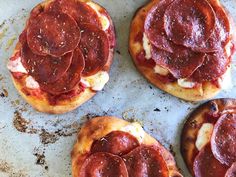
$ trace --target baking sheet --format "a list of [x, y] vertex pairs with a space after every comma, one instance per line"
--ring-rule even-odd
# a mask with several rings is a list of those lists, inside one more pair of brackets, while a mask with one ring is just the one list
[[[112, 66], [110, 81], [105, 87], [103, 91], [99, 92], [95, 97], [76, 110], [72, 112], [62, 115], [48, 115], [36, 112], [18, 95], [11, 81], [9, 72], [6, 67], [7, 61], [13, 50], [18, 36], [22, 30], [27, 16], [29, 12], [40, 0], [0, 0], [0, 97], [0, 177], [70, 177], [71, 173], [70, 152], [76, 139], [76, 132], [82, 123], [94, 116], [110, 115], [115, 116], [129, 120], [139, 120], [143, 125], [145, 130], [160, 141], [166, 148], [170, 149], [174, 155], [181, 170], [186, 177], [190, 176], [187, 171], [184, 164], [179, 151], [179, 138], [183, 123], [187, 115], [196, 107], [200, 104], [182, 101], [161, 91], [150, 84], [138, 73], [134, 66], [128, 53], [128, 35], [130, 22], [136, 9], [148, 2], [144, 0], [101, 0], [95, 1], [104, 6], [110, 12], [116, 27], [117, 37], [118, 43], [114, 62]], [[236, 22], [236, 0], [225, 0], [221, 1], [231, 13]], [[236, 85], [234, 81], [232, 88], [226, 91], [221, 92], [217, 97], [236, 97]], [[234, 56], [233, 73], [233, 78], [236, 78], [236, 71], [235, 58]]]

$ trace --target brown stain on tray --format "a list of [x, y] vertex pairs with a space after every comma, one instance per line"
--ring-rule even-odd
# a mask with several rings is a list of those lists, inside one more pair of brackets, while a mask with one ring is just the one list
[[18, 168], [16, 168], [9, 163], [3, 160], [0, 160], [0, 172], [2, 172], [8, 175], [8, 177], [29, 177], [29, 175], [27, 175], [24, 171], [26, 170], [21, 169], [23, 170], [14, 170]]
[[[67, 137], [72, 136], [72, 135], [77, 133], [77, 131], [81, 125], [77, 122], [70, 123], [72, 124], [70, 125], [66, 125], [54, 131], [50, 131], [45, 129], [42, 127], [37, 127], [36, 123], [31, 121], [30, 119], [26, 119], [26, 118], [22, 116], [22, 112], [19, 110], [14, 111], [13, 124], [17, 131], [22, 132], [20, 133], [35, 134], [39, 135], [40, 140], [41, 144], [46, 145], [50, 144], [54, 144], [56, 142], [61, 138], [59, 137]], [[14, 105], [16, 105], [21, 104], [17, 101], [12, 101], [11, 103]], [[59, 120], [55, 120], [55, 125], [56, 123]]]
[[14, 114], [13, 124], [16, 129], [20, 132], [25, 133], [27, 130], [28, 126], [30, 122], [23, 118], [20, 112], [19, 111], [15, 111]]

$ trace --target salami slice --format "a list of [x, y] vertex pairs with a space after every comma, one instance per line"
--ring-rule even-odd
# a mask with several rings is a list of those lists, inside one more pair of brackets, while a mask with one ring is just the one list
[[73, 53], [71, 52], [66, 54], [66, 55], [59, 57], [53, 57], [48, 55], [46, 56], [42, 56], [34, 54], [28, 46], [26, 42], [25, 42], [22, 47], [21, 52], [22, 63], [23, 65], [27, 70], [29, 74], [35, 78], [35, 80], [41, 83], [45, 82], [46, 83], [51, 83], [56, 81], [64, 75], [66, 71], [67, 71], [71, 64], [72, 58]]
[[216, 159], [218, 159], [220, 162], [229, 166], [233, 163], [236, 162], [236, 114], [226, 114], [221, 117], [220, 117], [215, 125], [212, 136], [211, 141], [212, 151]]
[[28, 23], [29, 26], [31, 22], [32, 21], [37, 17], [37, 16], [43, 12], [44, 12], [45, 9], [44, 8], [42, 5], [43, 4], [38, 4], [37, 6], [32, 9], [30, 13], [30, 17]]
[[85, 60], [85, 68], [82, 74], [85, 76], [89, 76], [94, 74], [101, 70], [102, 70], [108, 59], [109, 53], [109, 42], [107, 36], [104, 31], [101, 30], [95, 26], [90, 24], [83, 24], [79, 27], [81, 27], [81, 40], [79, 46], [84, 56]]
[[113, 131], [101, 139], [94, 142], [92, 146], [91, 151], [92, 153], [99, 152], [108, 152], [117, 155], [123, 155], [129, 152], [138, 146], [139, 146], [139, 142], [138, 141], [135, 137], [128, 133], [121, 131]]
[[102, 152], [97, 153], [93, 154], [87, 158], [83, 164], [79, 173], [79, 177], [128, 177], [128, 175], [126, 167], [121, 157], [108, 153]]
[[72, 62], [68, 70], [67, 71], [60, 79], [53, 83], [40, 83], [40, 88], [46, 92], [50, 93], [54, 95], [57, 95], [68, 92], [74, 89], [75, 86], [80, 82], [82, 70], [84, 69], [85, 64], [83, 55], [79, 48], [77, 48], [73, 53]]
[[225, 166], [218, 161], [214, 156], [212, 153], [210, 144], [207, 144], [199, 153], [195, 158], [193, 167], [194, 173], [196, 177], [223, 177], [225, 174], [228, 168], [229, 167]]
[[216, 16], [215, 27], [213, 30], [212, 34], [209, 39], [201, 44], [202, 52], [213, 52], [225, 47], [229, 40], [230, 34], [230, 21], [227, 14], [223, 8], [223, 7], [219, 5], [219, 3], [214, 0], [209, 0], [209, 1], [215, 12]]
[[210, 81], [215, 80], [221, 76], [225, 73], [230, 63], [230, 58], [227, 58], [224, 53], [220, 52], [216, 52], [218, 53], [214, 53], [208, 54], [206, 55], [204, 63], [196, 70], [190, 78], [192, 80], [200, 83], [206, 81]]
[[68, 15], [58, 11], [45, 11], [40, 14], [36, 17], [32, 19], [30, 24], [27, 30], [27, 41], [29, 46], [34, 53], [40, 55], [51, 55], [57, 57], [62, 56], [67, 53], [73, 51], [78, 45], [80, 38], [80, 30], [75, 20]]
[[101, 24], [98, 16], [95, 10], [93, 9], [88, 5], [84, 2], [83, 2], [76, 0], [54, 0], [48, 7], [49, 9], [54, 11], [54, 10], [58, 11], [59, 10], [66, 14], [67, 14], [74, 18], [79, 25], [82, 23], [87, 23], [92, 24], [100, 28], [101, 28]]
[[168, 69], [173, 75], [176, 79], [182, 78], [186, 78], [192, 75], [193, 72], [199, 67], [203, 64], [205, 58], [205, 54], [201, 53], [197, 53], [190, 50], [184, 47], [178, 47], [178, 52], [172, 53], [162, 50], [155, 48], [157, 47], [152, 46], [151, 53], [152, 54], [152, 58], [156, 63], [157, 64], [163, 67]]
[[215, 27], [215, 23], [216, 19], [215, 13], [213, 9], [207, 0], [199, 0], [195, 1], [191, 0], [175, 0], [171, 5], [167, 7], [164, 16], [164, 25], [165, 31], [169, 39], [173, 41], [176, 44], [182, 45], [193, 49], [197, 51], [202, 52], [204, 48], [201, 47], [201, 44], [209, 39]]
[[225, 175], [225, 177], [235, 177], [236, 175], [236, 162], [232, 164], [232, 165], [227, 171]]
[[166, 0], [164, 1], [158, 2], [148, 13], [146, 18], [145, 21], [144, 27], [146, 35], [148, 36], [148, 38], [153, 45], [159, 49], [161, 49], [169, 52], [173, 52], [173, 46], [174, 44], [170, 41], [168, 39], [165, 32], [164, 25], [164, 21], [163, 17], [166, 9], [171, 3], [174, 0]]
[[27, 40], [27, 30], [25, 30], [27, 29], [23, 30], [21, 34], [19, 36], [19, 41], [23, 46], [24, 44]]
[[151, 177], [155, 177], [159, 176], [163, 177], [167, 177], [169, 176], [168, 169], [166, 163], [158, 149], [157, 149], [153, 147], [144, 146], [140, 146], [135, 149], [123, 157], [124, 160], [129, 174], [129, 177], [144, 177], [142, 176]]

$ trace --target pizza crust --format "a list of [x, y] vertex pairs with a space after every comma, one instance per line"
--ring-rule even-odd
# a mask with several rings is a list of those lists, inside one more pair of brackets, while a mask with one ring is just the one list
[[[96, 93], [97, 92], [91, 89], [92, 88], [87, 88], [82, 92], [80, 94], [69, 99], [59, 100], [57, 101], [56, 105], [51, 105], [48, 100], [47, 95], [48, 94], [42, 91], [42, 95], [40, 95], [40, 98], [36, 96], [24, 94], [23, 89], [27, 89], [27, 88], [24, 83], [21, 82], [17, 79], [12, 76], [12, 79], [15, 87], [20, 94], [25, 100], [28, 103], [38, 111], [41, 112], [52, 114], [62, 114], [71, 111], [75, 109], [93, 97]], [[109, 56], [107, 62], [104, 66], [102, 70], [103, 71], [109, 72], [113, 60], [114, 52], [114, 47], [111, 47], [109, 51]], [[98, 11], [106, 11], [103, 7], [97, 4], [90, 1], [86, 1], [82, 0], [84, 2], [88, 2], [92, 3], [94, 7], [96, 7]], [[36, 6], [35, 8], [39, 8], [47, 6], [52, 0], [47, 0]], [[22, 45], [18, 42], [12, 56], [14, 56], [20, 50], [21, 46]], [[113, 28], [112, 35], [116, 36], [115, 35], [113, 23], [111, 17], [107, 15], [108, 20], [109, 19], [112, 30]], [[91, 79], [94, 76], [90, 76]]]
[[[123, 128], [127, 126], [133, 124], [124, 120], [113, 117], [103, 116], [105, 117], [97, 117], [92, 119], [84, 124], [78, 134], [77, 140], [71, 153], [72, 163], [72, 176], [75, 177], [79, 177], [78, 173], [83, 163], [90, 151], [92, 143], [96, 140], [98, 140], [102, 138], [106, 135], [113, 131], [121, 130]], [[169, 151], [164, 148], [159, 142], [152, 137], [146, 133], [144, 131], [144, 136], [142, 144], [149, 145], [153, 145], [158, 146], [167, 164], [169, 171], [169, 176], [172, 177], [179, 177], [183, 176], [178, 172], [174, 158]], [[141, 127], [141, 125], [137, 123], [137, 125]]]
[[134, 63], [135, 64], [137, 69], [142, 73], [147, 80], [160, 89], [172, 95], [187, 101], [199, 101], [209, 99], [213, 97], [221, 91], [221, 88], [218, 87], [210, 82], [205, 82], [201, 85], [197, 87], [191, 88], [184, 88], [179, 86], [177, 82], [169, 83], [167, 84], [159, 80], [155, 73], [154, 72], [153, 68], [152, 68], [145, 66], [140, 65], [136, 59], [137, 54], [139, 54], [142, 50], [143, 52], [143, 47], [142, 43], [138, 42], [135, 41], [135, 36], [136, 38], [137, 34], [143, 33], [144, 29], [144, 21], [146, 16], [148, 12], [153, 6], [154, 5], [160, 1], [158, 0], [152, 0], [146, 5], [142, 7], [136, 12], [131, 24], [130, 28], [129, 45], [129, 51]]
[[193, 176], [193, 166], [194, 160], [199, 151], [198, 150], [195, 144], [196, 140], [197, 140], [198, 132], [204, 123], [208, 123], [205, 118], [205, 114], [211, 112], [221, 112], [225, 111], [230, 112], [235, 110], [232, 110], [236, 108], [236, 99], [226, 98], [222, 99], [217, 99], [207, 102], [199, 107], [189, 115], [188, 119], [186, 121], [182, 130], [181, 141], [181, 153], [187, 167]]

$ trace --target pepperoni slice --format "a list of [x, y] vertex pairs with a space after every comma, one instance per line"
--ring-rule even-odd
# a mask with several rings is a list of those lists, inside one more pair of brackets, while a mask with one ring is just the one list
[[101, 26], [101, 24], [98, 16], [95, 10], [93, 9], [88, 5], [84, 2], [83, 2], [76, 0], [55, 0], [49, 5], [49, 9], [52, 10], [59, 10], [66, 14], [67, 14], [74, 18], [79, 25], [82, 23], [87, 23], [92, 24], [100, 28]]
[[236, 175], [236, 162], [232, 164], [232, 165], [227, 171], [225, 175], [225, 177], [235, 177]]
[[92, 146], [91, 151], [92, 153], [99, 152], [108, 152], [117, 155], [123, 155], [129, 152], [138, 146], [139, 146], [139, 142], [138, 141], [135, 137], [128, 133], [121, 131], [113, 131], [101, 139], [94, 142]]
[[28, 46], [26, 42], [24, 43], [21, 50], [22, 63], [29, 73], [29, 74], [35, 78], [35, 80], [41, 83], [45, 82], [46, 83], [50, 83], [54, 82], [59, 79], [62, 75], [64, 75], [70, 66], [72, 59], [72, 57], [73, 53], [71, 52], [61, 57], [53, 57], [48, 55], [46, 56], [42, 56], [34, 54]]
[[225, 56], [226, 55], [221, 53], [223, 52], [216, 52], [218, 53], [208, 54], [206, 55], [204, 63], [196, 70], [190, 78], [192, 80], [200, 83], [206, 81], [210, 81], [215, 80], [224, 74], [228, 67], [230, 63], [230, 59]]
[[24, 44], [27, 40], [27, 30], [25, 30], [27, 29], [23, 30], [21, 34], [19, 36], [19, 41], [23, 46]]
[[81, 177], [128, 177], [128, 175], [126, 167], [121, 157], [108, 153], [102, 152], [97, 153], [93, 154], [86, 159], [82, 166], [78, 176]]
[[194, 161], [193, 167], [194, 173], [196, 177], [222, 177], [224, 176], [226, 172], [228, 167], [222, 164], [216, 159], [212, 153], [210, 144], [207, 144], [199, 153], [196, 157]]
[[85, 60], [85, 68], [82, 74], [85, 76], [89, 76], [94, 74], [101, 70], [102, 70], [108, 59], [109, 53], [109, 42], [107, 36], [104, 31], [101, 30], [95, 26], [90, 24], [83, 24], [79, 27], [81, 27], [81, 40], [79, 46], [84, 56]]
[[80, 38], [80, 30], [75, 20], [68, 15], [57, 11], [45, 11], [40, 14], [32, 20], [27, 30], [27, 38], [28, 44], [31, 49], [35, 54], [42, 55], [51, 55], [57, 57], [62, 56], [67, 53], [73, 51], [78, 45]]
[[236, 114], [226, 114], [219, 118], [214, 128], [211, 140], [212, 151], [216, 159], [218, 159], [220, 162], [229, 166], [233, 163], [236, 162]]
[[174, 0], [166, 0], [164, 1], [158, 2], [156, 5], [151, 8], [146, 17], [144, 26], [145, 32], [145, 33], [152, 44], [159, 49], [161, 49], [169, 52], [173, 52], [173, 45], [171, 41], [169, 41], [166, 35], [164, 27], [164, 21], [163, 17], [166, 9], [171, 3]]
[[205, 57], [205, 54], [201, 53], [197, 53], [190, 50], [184, 47], [178, 46], [178, 52], [171, 53], [163, 50], [157, 49], [156, 47], [152, 46], [151, 53], [152, 54], [152, 58], [156, 63], [157, 64], [163, 67], [168, 69], [173, 75], [176, 79], [182, 78], [186, 78], [190, 76], [197, 68], [201, 66], [204, 61]]
[[43, 5], [42, 4], [38, 4], [37, 6], [32, 9], [30, 13], [29, 24], [30, 26], [31, 21], [35, 19], [37, 16], [43, 12], [45, 11], [43, 10], [45, 10]]
[[158, 150], [153, 147], [144, 146], [140, 146], [135, 149], [123, 157], [124, 160], [129, 174], [129, 177], [144, 177], [142, 176], [149, 177], [155, 177], [159, 176], [163, 177], [167, 177], [169, 176], [168, 169], [166, 163], [161, 154]]
[[40, 85], [41, 89], [45, 91], [54, 95], [57, 95], [68, 92], [74, 89], [74, 88], [80, 81], [81, 77], [81, 73], [85, 66], [83, 54], [78, 47], [73, 53], [72, 62], [68, 70], [67, 71], [60, 79], [53, 83], [47, 84], [49, 83], [40, 83]]
[[215, 27], [213, 30], [212, 34], [209, 39], [201, 44], [202, 52], [213, 52], [225, 47], [229, 40], [230, 32], [230, 22], [227, 14], [223, 8], [223, 7], [218, 4], [219, 3], [214, 0], [209, 0], [209, 1], [215, 12], [216, 16]]
[[216, 17], [213, 9], [207, 0], [175, 0], [171, 5], [167, 7], [164, 16], [164, 25], [165, 31], [169, 39], [175, 43], [181, 45], [192, 48], [196, 51], [202, 52], [203, 48], [201, 46], [202, 43], [207, 41], [210, 37], [215, 27], [215, 21]]

